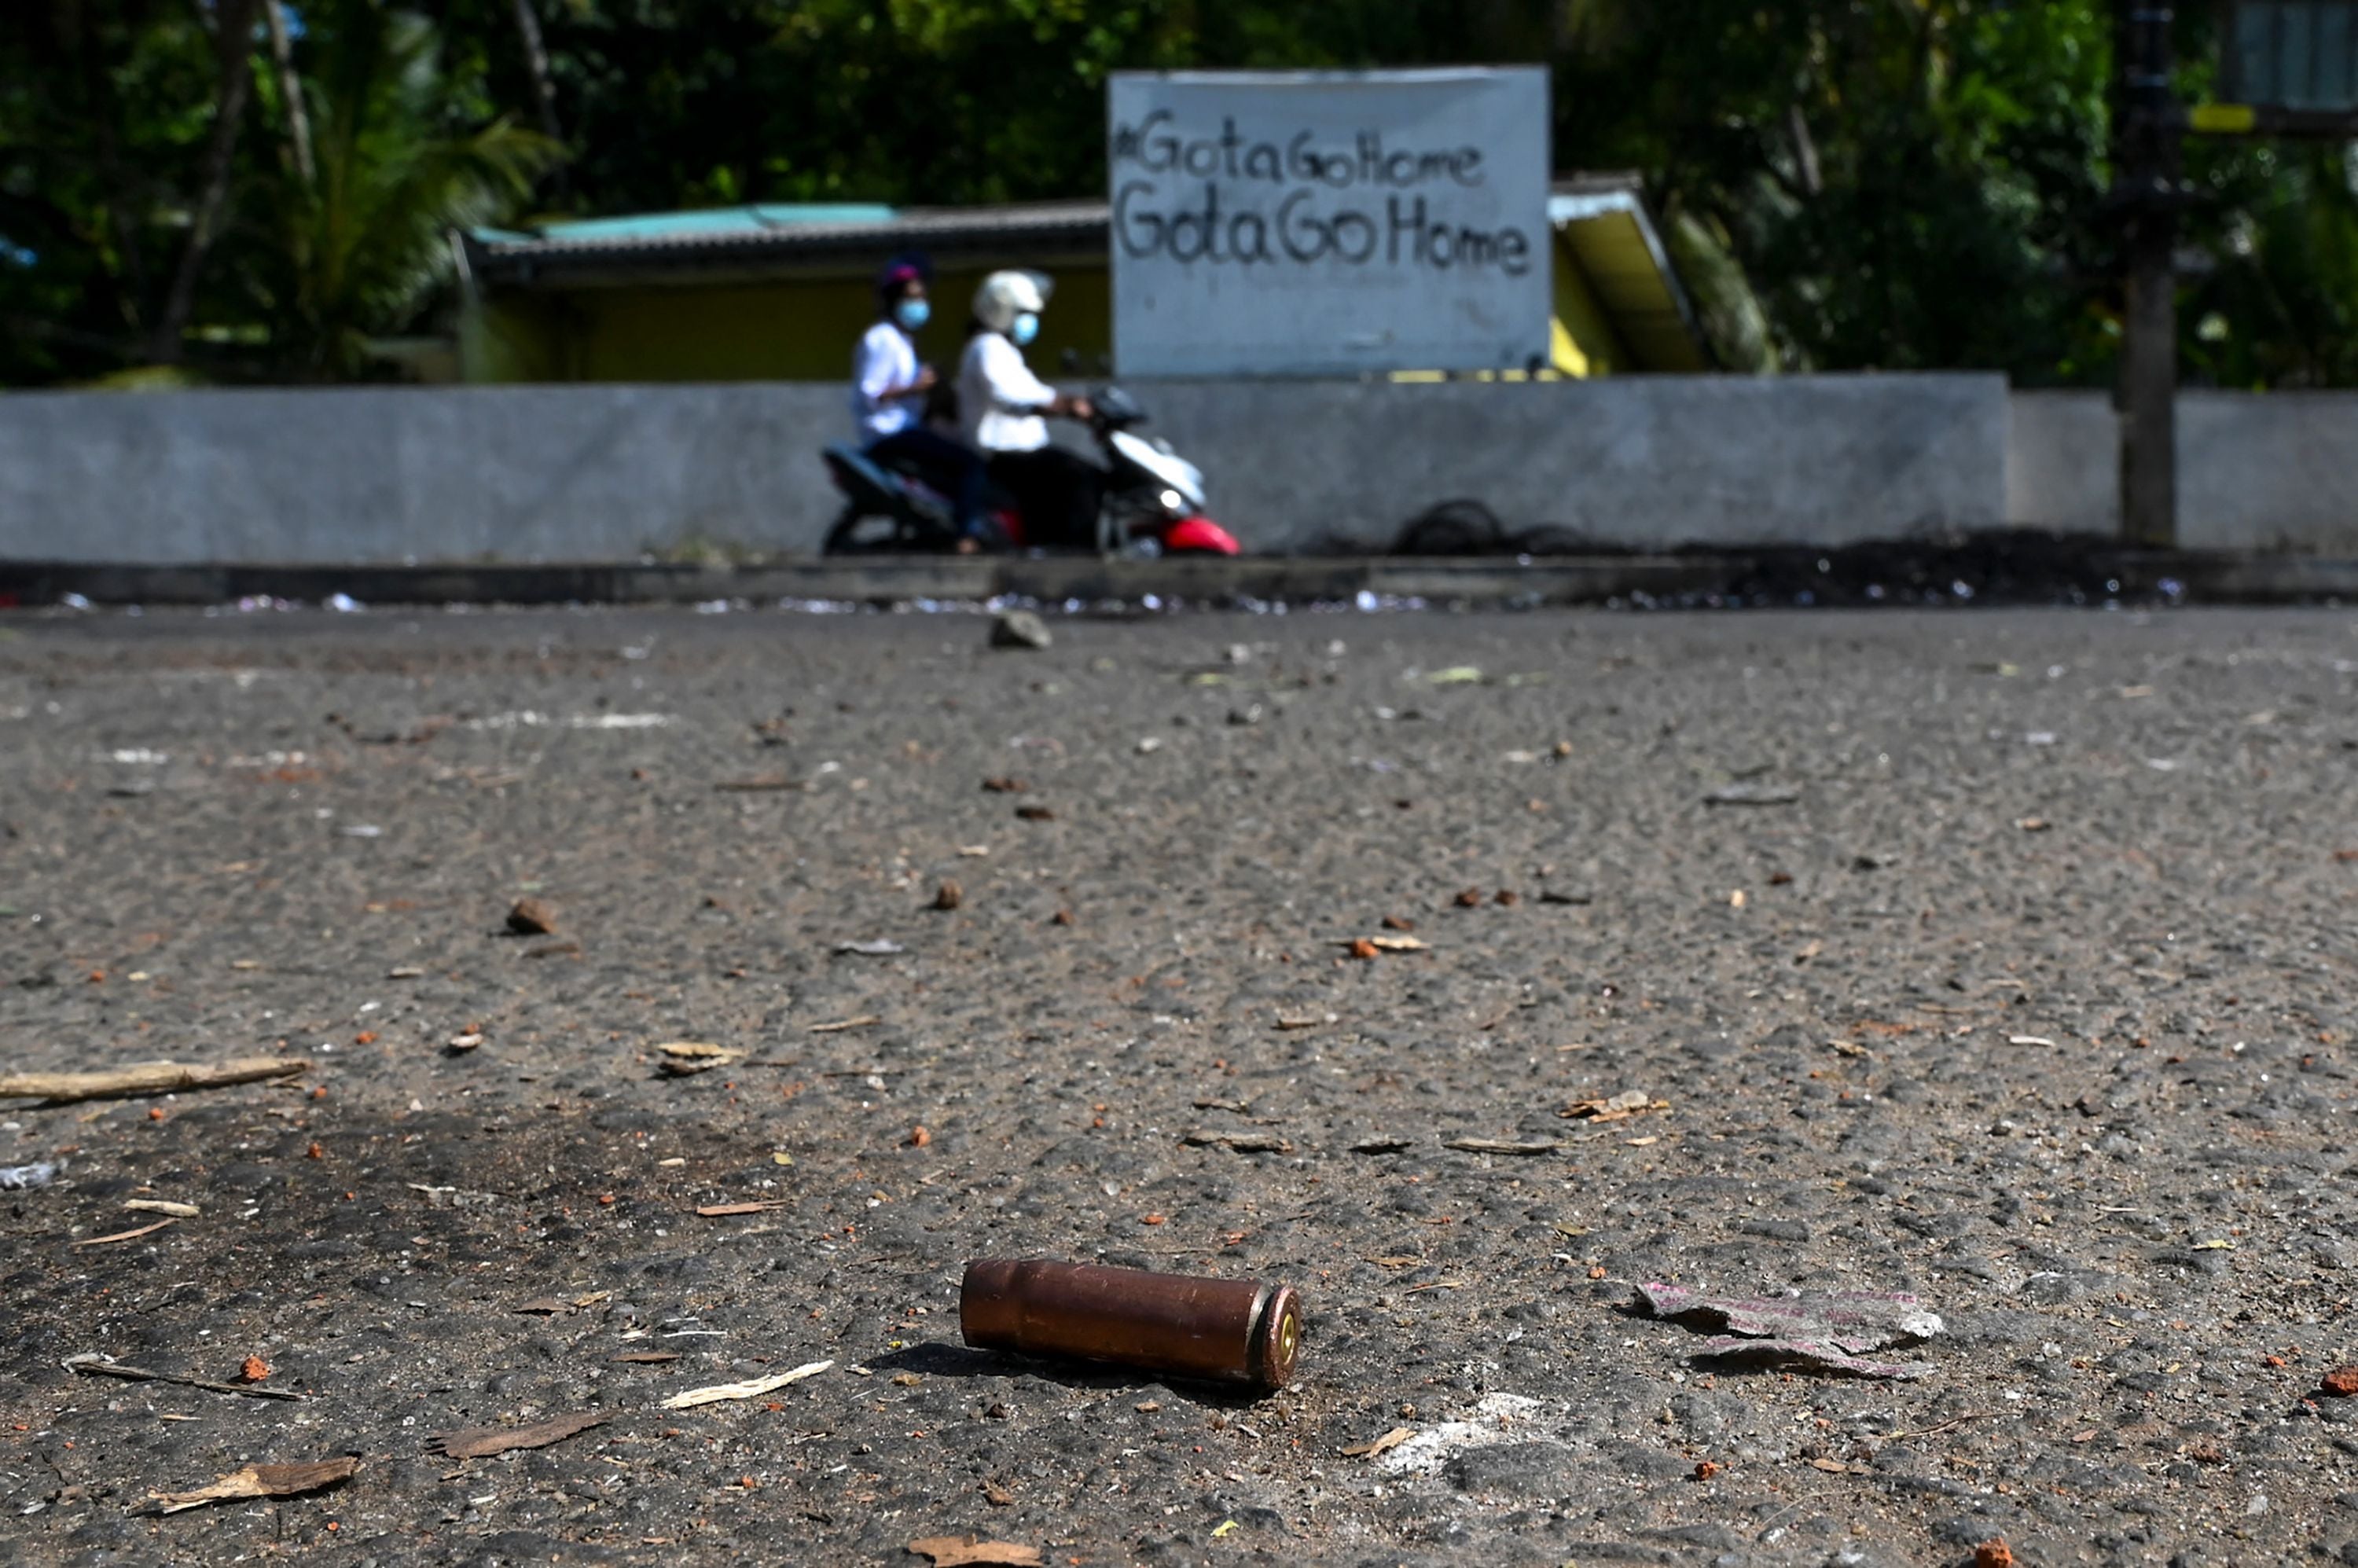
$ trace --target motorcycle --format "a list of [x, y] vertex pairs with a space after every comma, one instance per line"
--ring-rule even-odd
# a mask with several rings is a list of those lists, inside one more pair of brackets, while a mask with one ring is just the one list
[[[1138, 555], [1238, 555], [1241, 547], [1232, 535], [1204, 514], [1206, 493], [1202, 472], [1162, 438], [1141, 436], [1132, 427], [1147, 422], [1145, 411], [1120, 387], [1106, 387], [1092, 395], [1089, 425], [1107, 473], [1097, 525], [1097, 548], [1103, 554], [1124, 548]], [[916, 459], [882, 460], [859, 448], [837, 444], [821, 454], [846, 504], [825, 539], [824, 552], [830, 555], [953, 551], [961, 544], [954, 496], [958, 479]], [[987, 514], [1002, 547], [1022, 551], [1028, 546], [1023, 519], [1011, 499], [996, 492], [986, 500]]]

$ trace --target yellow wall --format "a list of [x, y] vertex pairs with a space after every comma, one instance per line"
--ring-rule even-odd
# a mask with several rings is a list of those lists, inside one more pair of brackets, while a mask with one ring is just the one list
[[[629, 382], [826, 381], [847, 377], [853, 346], [874, 315], [872, 287], [866, 276], [818, 275], [748, 282], [644, 286], [492, 295], [464, 313], [460, 334], [465, 379], [483, 382]], [[1090, 259], [1042, 265], [1057, 283], [1029, 358], [1043, 374], [1090, 377], [1110, 373], [1111, 284], [1105, 262]], [[1551, 246], [1555, 307], [1553, 366], [1561, 374], [1585, 376], [1623, 373], [1631, 363], [1590, 287], [1560, 243]], [[954, 364], [964, 342], [968, 302], [987, 266], [942, 270], [933, 286], [934, 319], [918, 337], [921, 355], [945, 369]]]
[[1567, 377], [1585, 378], [1625, 373], [1632, 368], [1630, 360], [1584, 273], [1571, 256], [1563, 235], [1557, 233], [1550, 245], [1554, 317], [1552, 334], [1552, 368]]

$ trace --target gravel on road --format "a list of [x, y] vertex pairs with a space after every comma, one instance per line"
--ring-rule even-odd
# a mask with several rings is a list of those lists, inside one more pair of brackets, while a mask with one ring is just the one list
[[[63, 1166], [0, 1194], [0, 1542], [21, 1562], [694, 1563], [919, 1563], [907, 1543], [979, 1536], [1064, 1563], [1962, 1563], [1999, 1538], [2026, 1563], [2358, 1562], [2358, 1407], [2328, 1377], [2357, 1356], [2351, 1131], [2358, 933], [2358, 617], [2334, 611], [1055, 617], [1052, 647], [994, 649], [981, 616], [587, 611], [0, 617], [0, 1071], [53, 1073], [282, 1054], [308, 1074], [157, 1098], [0, 1106], [0, 1167]], [[1291, 1282], [1307, 1309], [1297, 1378], [1270, 1396], [963, 1346], [956, 1292], [967, 1260], [1025, 1255]], [[1710, 1332], [1633, 1304], [1651, 1281], [1723, 1296], [1909, 1292], [1939, 1332], [1868, 1357], [1929, 1368], [1906, 1381], [1702, 1353]], [[244, 1470], [301, 1491], [154, 1510]], [[213, 1387], [76, 1373], [84, 1355]]]

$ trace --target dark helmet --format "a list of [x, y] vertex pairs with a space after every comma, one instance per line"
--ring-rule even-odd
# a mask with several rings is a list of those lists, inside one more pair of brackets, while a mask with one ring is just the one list
[[921, 253], [905, 253], [888, 261], [878, 275], [875, 287], [880, 300], [888, 307], [901, 297], [907, 285], [912, 282], [930, 285], [933, 271], [929, 259]]

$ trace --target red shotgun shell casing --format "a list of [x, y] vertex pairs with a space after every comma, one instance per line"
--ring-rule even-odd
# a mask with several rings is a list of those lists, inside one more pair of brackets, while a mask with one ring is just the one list
[[1110, 1362], [1185, 1377], [1244, 1383], [1264, 1390], [1281, 1389], [1293, 1378], [1301, 1335], [1300, 1300], [1291, 1287], [1037, 1260], [970, 1261], [965, 1272], [960, 1302], [962, 1336], [968, 1346]]

